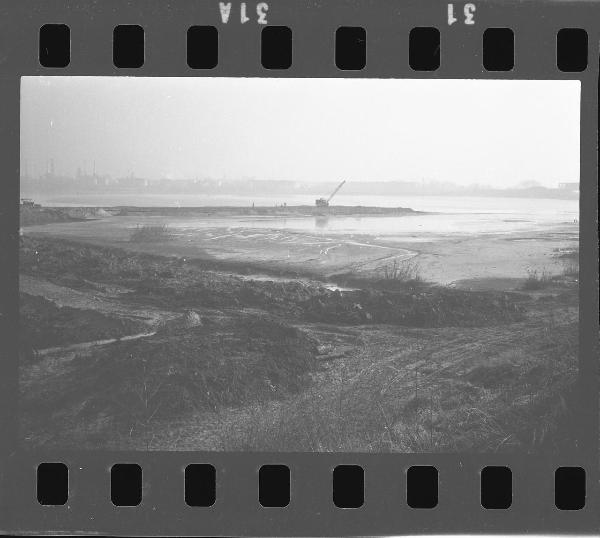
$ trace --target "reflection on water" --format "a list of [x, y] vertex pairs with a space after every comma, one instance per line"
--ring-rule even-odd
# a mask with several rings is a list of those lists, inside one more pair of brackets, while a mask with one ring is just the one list
[[329, 216], [327, 215], [318, 215], [314, 217], [315, 223], [315, 228], [320, 229], [327, 228], [329, 220]]

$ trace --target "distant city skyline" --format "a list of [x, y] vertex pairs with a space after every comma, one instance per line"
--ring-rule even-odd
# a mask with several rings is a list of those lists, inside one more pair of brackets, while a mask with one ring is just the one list
[[[70, 185], [74, 182], [81, 185], [94, 185], [98, 186], [125, 185], [163, 186], [172, 185], [244, 185], [248, 184], [257, 185], [286, 185], [298, 188], [310, 186], [337, 185], [338, 180], [328, 180], [320, 182], [282, 179], [239, 178], [235, 179], [229, 178], [198, 177], [190, 178], [145, 178], [132, 172], [128, 175], [115, 177], [94, 170], [90, 172], [83, 168], [78, 169], [74, 175], [64, 174], [55, 174], [52, 170], [52, 165], [47, 172], [32, 175], [27, 173], [27, 167], [22, 168], [20, 176], [22, 180], [38, 185]], [[524, 180], [515, 185], [507, 185], [495, 187], [485, 183], [477, 182], [462, 185], [455, 182], [421, 178], [410, 180], [361, 180], [345, 182], [346, 190], [358, 186], [393, 185], [404, 186], [433, 187], [437, 186], [442, 187], [464, 189], [489, 188], [496, 189], [527, 189], [539, 187], [549, 189], [563, 188], [567, 185], [574, 185], [579, 186], [579, 181], [573, 182], [559, 181], [552, 185], [546, 186], [535, 180]]]
[[[137, 177], [111, 178], [100, 175], [83, 175], [77, 178], [67, 178], [48, 174], [40, 178], [21, 178], [21, 197], [51, 205], [67, 200], [72, 200], [74, 195], [82, 200], [89, 196], [125, 197], [150, 195], [156, 199], [168, 199], [171, 195], [180, 196], [178, 203], [189, 203], [188, 197], [194, 198], [200, 195], [210, 198], [214, 196], [235, 196], [252, 200], [256, 198], [283, 197], [289, 201], [298, 196], [321, 197], [330, 193], [338, 186], [339, 182], [305, 182], [277, 180], [218, 180], [205, 178], [180, 180], [158, 179], [146, 179]], [[449, 182], [427, 181], [408, 181], [370, 182], [353, 181], [344, 183], [341, 196], [359, 196], [363, 199], [373, 195], [391, 198], [408, 195], [425, 196], [461, 196], [508, 197], [577, 199], [579, 195], [579, 182], [560, 182], [552, 188], [545, 187], [533, 182], [526, 182], [516, 187], [497, 188], [481, 185], [460, 186]]]
[[516, 187], [530, 182], [554, 189], [559, 183], [579, 181], [579, 111], [580, 85], [578, 81], [534, 81], [350, 79], [255, 79], [100, 77], [23, 77], [21, 89], [21, 175], [37, 177], [51, 171], [56, 175], [74, 177], [79, 173], [154, 179], [206, 178], [217, 179], [289, 180], [308, 183], [331, 182], [343, 178], [353, 181], [439, 181], [464, 186], [478, 184], [496, 188]]

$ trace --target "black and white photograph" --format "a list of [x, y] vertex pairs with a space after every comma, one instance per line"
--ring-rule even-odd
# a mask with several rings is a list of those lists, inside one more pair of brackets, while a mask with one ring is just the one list
[[579, 80], [516, 80], [305, 78], [186, 78], [27, 76], [21, 78], [19, 278], [19, 440], [24, 448], [66, 449], [408, 453], [556, 453], [568, 440], [578, 373], [579, 265], [580, 88]]

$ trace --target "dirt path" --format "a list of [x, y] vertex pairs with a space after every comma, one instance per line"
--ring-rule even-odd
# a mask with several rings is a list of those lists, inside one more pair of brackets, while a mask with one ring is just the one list
[[[58, 447], [67, 440], [90, 448], [158, 450], [286, 450], [295, 449], [322, 451], [380, 451], [383, 443], [394, 451], [416, 451], [441, 446], [465, 432], [464, 446], [477, 442], [477, 434], [493, 443], [519, 443], [508, 426], [499, 424], [497, 413], [531, 401], [530, 387], [508, 394], [500, 408], [498, 399], [505, 391], [471, 385], [468, 377], [474, 369], [488, 368], [491, 376], [508, 375], [518, 379], [542, 368], [554, 372], [554, 360], [530, 349], [531, 342], [541, 339], [539, 349], [553, 349], [554, 343], [546, 329], [576, 322], [578, 308], [569, 306], [550, 311], [532, 309], [526, 320], [510, 325], [474, 328], [412, 328], [382, 325], [341, 327], [324, 324], [301, 324], [297, 326], [318, 340], [320, 366], [312, 373], [309, 387], [284, 399], [222, 408], [217, 411], [191, 411], [168, 420], [154, 420], [149, 424], [116, 431], [109, 421], [88, 425], [77, 432], [70, 429], [68, 416], [64, 427], [71, 432], [67, 436], [38, 424], [37, 441]], [[61, 373], [75, 354], [74, 350], [63, 353], [52, 353], [22, 374], [22, 382], [42, 389]], [[295, 446], [314, 434], [318, 444]], [[450, 430], [463, 420], [468, 421], [471, 429]], [[494, 428], [494, 432], [482, 433], [485, 428]], [[436, 425], [434, 430], [427, 426], [433, 420]]]
[[119, 341], [129, 341], [152, 336], [156, 334], [154, 330], [153, 332], [147, 332], [124, 336], [117, 338], [112, 338], [72, 344], [71, 345], [54, 347], [38, 350], [37, 353], [42, 356], [55, 353], [62, 353], [74, 351], [83, 351], [95, 347], [110, 344]]
[[155, 327], [165, 321], [179, 318], [182, 313], [158, 309], [150, 306], [141, 309], [129, 304], [124, 304], [109, 295], [96, 291], [75, 290], [71, 288], [55, 284], [48, 281], [20, 273], [19, 282], [20, 291], [36, 296], [41, 296], [53, 302], [59, 306], [68, 306], [74, 308], [95, 310], [102, 313], [145, 322], [151, 327]]
[[[490, 390], [473, 387], [466, 376], [475, 368], [495, 368], [499, 363], [518, 372], [527, 372], [537, 364], [552, 366], [528, 352], [528, 343], [538, 338], [548, 323], [547, 312], [534, 312], [527, 320], [509, 325], [478, 328], [447, 328], [415, 329], [387, 326], [370, 326], [336, 327], [323, 324], [305, 324], [300, 327], [318, 340], [320, 367], [313, 373], [310, 385], [300, 393], [285, 399], [221, 409], [217, 412], [191, 413], [166, 422], [158, 421], [146, 429], [115, 440], [115, 448], [162, 450], [287, 450], [295, 448], [288, 435], [304, 436], [303, 429], [315, 427], [325, 432], [323, 439], [330, 443], [312, 448], [316, 450], [365, 450], [369, 440], [376, 438], [382, 427], [390, 428], [383, 439], [401, 439], [406, 430], [414, 431], [415, 416], [424, 424], [437, 412], [437, 421], [448, 421], [464, 412], [466, 416], [493, 401]], [[577, 321], [577, 308], [568, 308], [555, 323], [565, 324]], [[428, 432], [423, 443], [443, 443], [442, 433]], [[504, 442], [516, 442], [509, 432], [503, 433], [499, 430], [498, 438]], [[476, 393], [483, 399], [474, 405], [469, 400]], [[482, 427], [495, 419], [482, 415]]]

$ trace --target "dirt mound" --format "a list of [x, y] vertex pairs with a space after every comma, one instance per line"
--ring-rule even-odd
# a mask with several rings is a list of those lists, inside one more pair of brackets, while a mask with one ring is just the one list
[[193, 310], [189, 310], [184, 316], [183, 323], [184, 323], [184, 327], [189, 328], [197, 326], [202, 325], [202, 321], [200, 315]]
[[24, 293], [20, 293], [20, 346], [26, 356], [30, 356], [34, 349], [40, 349], [108, 338], [113, 338], [138, 333], [148, 328], [144, 324], [130, 320], [105, 315], [96, 311], [67, 307], [59, 307], [45, 298]]
[[156, 273], [156, 264], [152, 263], [153, 258], [149, 256], [140, 258], [128, 255], [125, 251], [119, 249], [102, 247], [46, 238], [42, 240], [32, 237], [22, 236], [20, 240], [19, 265], [21, 271], [28, 274], [41, 275], [51, 280], [61, 281], [64, 275], [91, 280], [103, 281], [107, 279], [122, 280], [139, 278], [147, 273], [152, 274]]
[[[119, 342], [95, 351], [92, 356], [79, 357], [71, 361], [60, 392], [55, 395], [62, 404], [77, 409], [85, 416], [105, 414], [132, 424], [146, 424], [154, 418], [174, 416], [182, 411], [194, 409], [215, 409], [221, 406], [277, 398], [299, 391], [308, 379], [308, 372], [316, 367], [316, 343], [301, 331], [267, 318], [245, 316], [233, 318], [219, 325], [208, 324], [131, 342]], [[49, 407], [57, 404], [46, 394]]]
[[[460, 290], [424, 285], [408, 290], [403, 282], [400, 289], [365, 289], [340, 293], [315, 284], [301, 281], [272, 281], [246, 280], [221, 272], [209, 271], [181, 259], [128, 253], [119, 249], [50, 240], [41, 242], [31, 238], [22, 238], [20, 257], [21, 270], [28, 274], [41, 274], [49, 280], [67, 285], [79, 279], [116, 283], [134, 290], [121, 297], [140, 305], [152, 305], [165, 309], [234, 308], [243, 307], [258, 308], [298, 319], [336, 324], [350, 324], [384, 323], [419, 327], [474, 326], [515, 321], [524, 318], [518, 295], [505, 292]], [[63, 282], [68, 274], [70, 282]]]
[[509, 293], [495, 292], [476, 292], [438, 288], [431, 288], [424, 291], [411, 293], [395, 293], [366, 290], [344, 293], [332, 293], [325, 296], [312, 297], [301, 305], [307, 318], [314, 320], [335, 323], [357, 324], [374, 323], [388, 323], [419, 327], [466, 326], [480, 326], [488, 323], [509, 322], [523, 319], [523, 308]]
[[163, 321], [159, 328], [159, 332], [173, 334], [186, 329], [191, 329], [195, 327], [203, 326], [205, 322], [199, 314], [193, 310], [187, 310], [186, 312], [176, 319]]
[[82, 219], [72, 217], [65, 210], [57, 208], [28, 207], [21, 205], [20, 208], [20, 225], [23, 226], [40, 225], [58, 222], [68, 222], [77, 221]]

